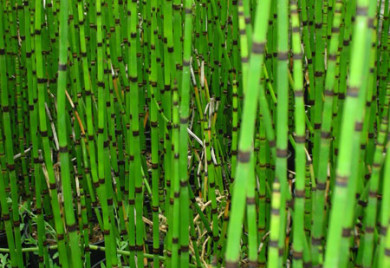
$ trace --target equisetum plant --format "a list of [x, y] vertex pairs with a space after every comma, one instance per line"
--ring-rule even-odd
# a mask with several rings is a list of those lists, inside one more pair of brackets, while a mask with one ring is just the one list
[[389, 0], [45, 0], [0, 0], [0, 227], [1, 261], [12, 267], [271, 267], [326, 267], [390, 267], [390, 151]]

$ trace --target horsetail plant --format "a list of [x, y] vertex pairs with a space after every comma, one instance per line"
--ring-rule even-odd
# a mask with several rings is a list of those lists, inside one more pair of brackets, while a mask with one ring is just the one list
[[[110, 0], [44, 1], [0, 0], [0, 246], [1, 260], [15, 267], [353, 267], [390, 267], [389, 203], [390, 145], [389, 110], [389, 1], [347, 0], [320, 1], [316, 0], [282, 1], [220, 0]], [[99, 252], [105, 253], [98, 261]]]

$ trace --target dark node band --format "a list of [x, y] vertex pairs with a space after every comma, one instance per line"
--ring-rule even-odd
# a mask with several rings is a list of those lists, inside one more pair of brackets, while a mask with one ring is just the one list
[[242, 63], [247, 63], [248, 61], [248, 57], [242, 57], [241, 60]]
[[292, 27], [292, 32], [295, 33], [299, 33], [299, 29], [300, 30], [298, 26], [294, 26], [296, 27]]
[[312, 245], [321, 245], [322, 239], [321, 237], [319, 238], [312, 237]]
[[369, 196], [372, 198], [377, 198], [377, 192], [375, 191], [369, 191]]
[[67, 66], [68, 65], [59, 63], [58, 68], [59, 71], [66, 71], [67, 67]]
[[335, 61], [337, 59], [337, 55], [335, 54], [330, 54], [329, 56], [329, 60]]
[[225, 263], [225, 267], [228, 268], [238, 268], [239, 266], [238, 262], [226, 261]]
[[326, 188], [326, 183], [322, 182], [321, 183], [317, 183], [317, 189], [320, 190], [325, 190]]
[[45, 78], [37, 78], [37, 82], [40, 84], [46, 83], [47, 81], [47, 79]]
[[295, 136], [295, 142], [298, 143], [305, 143], [306, 141], [306, 137], [304, 136]]
[[349, 237], [351, 234], [351, 228], [343, 228], [342, 231], [342, 236], [345, 237]]
[[247, 197], [246, 201], [247, 205], [254, 205], [255, 203], [255, 198], [253, 197]]
[[337, 176], [336, 179], [336, 185], [340, 187], [345, 187], [347, 186], [348, 178], [347, 176]]
[[301, 53], [294, 53], [293, 56], [293, 60], [301, 60], [303, 56], [303, 54]]
[[356, 10], [356, 16], [367, 16], [368, 12], [368, 7], [364, 6], [365, 7], [359, 6], [358, 6]]
[[332, 90], [328, 89], [327, 88], [324, 92], [324, 95], [329, 97], [333, 97], [334, 94]]
[[321, 134], [321, 138], [326, 139], [332, 138], [331, 137], [331, 132], [326, 131], [322, 131]]
[[304, 198], [305, 196], [305, 190], [295, 190], [295, 197], [298, 198]]
[[283, 61], [288, 60], [288, 52], [278, 52], [278, 60]]
[[367, 24], [368, 22], [368, 27], [374, 29], [375, 29], [374, 20], [374, 18], [369, 18]]
[[264, 53], [265, 47], [265, 42], [254, 42], [252, 46], [252, 52], [256, 54], [260, 54]]
[[363, 122], [356, 122], [355, 125], [355, 131], [362, 131], [363, 126]]
[[273, 215], [279, 215], [280, 214], [280, 210], [276, 208], [272, 208], [271, 213]]
[[347, 92], [347, 95], [351, 97], [357, 97], [358, 95], [359, 90], [358, 87], [350, 87]]
[[187, 117], [181, 117], [180, 119], [180, 123], [183, 124], [187, 124], [189, 120], [189, 118]]
[[269, 246], [272, 247], [277, 248], [278, 246], [278, 241], [276, 240], [272, 240], [272, 238], [269, 242]]
[[78, 230], [77, 229], [77, 224], [75, 223], [71, 225], [68, 225], [67, 228], [70, 233], [71, 232]]
[[68, 150], [67, 146], [60, 146], [59, 149], [59, 153], [67, 153], [68, 151]]
[[251, 151], [239, 151], [238, 154], [238, 161], [242, 163], [248, 163], [250, 161]]
[[64, 235], [62, 234], [57, 234], [57, 240], [60, 241], [64, 239]]
[[293, 254], [293, 259], [299, 260], [297, 259], [302, 259], [303, 255], [303, 252], [301, 251], [295, 251], [294, 249]]
[[339, 33], [340, 32], [340, 28], [338, 27], [332, 27], [331, 30], [332, 33]]
[[56, 183], [50, 183], [49, 185], [49, 189], [52, 190], [56, 189]]
[[280, 158], [284, 158], [288, 156], [288, 152], [287, 149], [283, 149], [277, 148], [276, 152], [276, 156]]

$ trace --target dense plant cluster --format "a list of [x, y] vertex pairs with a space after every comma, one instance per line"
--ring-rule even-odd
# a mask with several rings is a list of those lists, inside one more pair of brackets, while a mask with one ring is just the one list
[[389, 0], [103, 0], [0, 0], [0, 263], [12, 267], [296, 267], [390, 267], [390, 152], [389, 104], [390, 100], [389, 61]]

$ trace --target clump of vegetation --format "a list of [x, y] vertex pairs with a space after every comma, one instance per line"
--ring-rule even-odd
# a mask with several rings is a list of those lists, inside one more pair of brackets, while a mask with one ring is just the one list
[[390, 152], [389, 106], [390, 100], [389, 62], [389, 1], [385, 0], [238, 0], [30, 0], [0, 0], [0, 209], [0, 263], [8, 267], [220, 267], [390, 267]]

